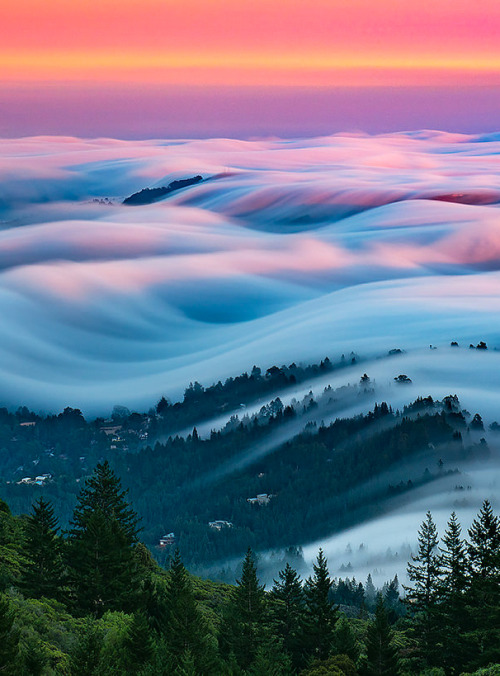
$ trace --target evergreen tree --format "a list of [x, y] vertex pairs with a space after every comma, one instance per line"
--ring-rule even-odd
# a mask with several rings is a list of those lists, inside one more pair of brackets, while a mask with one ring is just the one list
[[19, 650], [19, 635], [17, 631], [14, 627], [14, 617], [8, 601], [6, 597], [0, 595], [0, 674], [3, 674], [15, 676], [19, 673], [17, 668], [16, 661]]
[[26, 562], [24, 567], [22, 579], [22, 588], [25, 595], [32, 598], [39, 598], [43, 597], [61, 599], [62, 595], [64, 568], [62, 554], [62, 543], [58, 535], [58, 524], [51, 504], [41, 496], [38, 501], [33, 505], [32, 512], [27, 518], [25, 530], [25, 541], [24, 554]]
[[329, 594], [332, 582], [330, 578], [326, 559], [321, 548], [316, 561], [313, 565], [313, 575], [307, 579], [304, 590], [306, 599], [306, 630], [308, 653], [316, 659], [325, 660], [329, 655], [333, 647], [335, 625], [338, 618], [338, 609], [329, 601]]
[[347, 655], [356, 664], [360, 654], [360, 648], [355, 634], [351, 627], [350, 622], [343, 616], [338, 622], [335, 628], [334, 643], [335, 652], [340, 655]]
[[369, 572], [366, 583], [364, 588], [365, 592], [366, 606], [367, 604], [368, 609], [374, 608], [377, 600], [377, 596], [375, 586], [374, 586], [371, 574]]
[[154, 645], [148, 623], [145, 617], [142, 613], [134, 613], [132, 622], [127, 632], [124, 643], [124, 662], [127, 673], [136, 674], [150, 661], [153, 655]]
[[441, 587], [440, 579], [441, 571], [438, 549], [438, 534], [431, 513], [427, 512], [426, 517], [418, 533], [418, 552], [416, 556], [412, 556], [412, 563], [408, 563], [407, 571], [409, 580], [413, 582], [413, 586], [404, 587], [407, 592], [406, 601], [410, 610], [417, 612], [415, 627], [416, 633], [420, 641], [420, 648], [424, 657], [429, 665], [434, 666], [440, 662], [441, 654], [440, 633], [436, 608]]
[[394, 623], [400, 614], [401, 609], [401, 605], [399, 593], [399, 585], [398, 576], [395, 575], [394, 579], [389, 583], [385, 591], [384, 597], [384, 601], [388, 617], [390, 624]]
[[455, 600], [462, 595], [467, 585], [467, 555], [465, 542], [461, 536], [461, 527], [455, 512], [453, 512], [448, 522], [446, 531], [442, 539], [444, 547], [440, 547], [441, 556], [442, 578], [441, 597], [445, 597], [448, 601], [451, 599]]
[[396, 676], [400, 673], [399, 668], [399, 663], [397, 651], [392, 642], [393, 636], [390, 627], [382, 596], [379, 594], [377, 601], [374, 620], [369, 624], [367, 629], [366, 648], [367, 659], [366, 670], [367, 676]]
[[93, 676], [98, 673], [98, 669], [101, 659], [101, 653], [103, 641], [103, 635], [101, 629], [93, 619], [87, 618], [78, 637], [78, 641], [71, 655], [71, 676]]
[[167, 617], [165, 631], [169, 652], [172, 657], [173, 668], [180, 668], [187, 656], [193, 661], [198, 673], [208, 674], [213, 673], [216, 667], [216, 656], [210, 638], [210, 634], [196, 602], [190, 577], [181, 561], [180, 554], [176, 551], [171, 565], [166, 600]]
[[270, 593], [273, 635], [279, 637], [283, 642], [283, 648], [290, 657], [295, 668], [299, 669], [303, 664], [303, 639], [305, 604], [304, 593], [300, 577], [294, 569], [287, 563], [284, 570], [278, 573], [278, 580], [274, 580], [274, 585]]
[[121, 490], [121, 483], [107, 462], [98, 465], [93, 475], [86, 483], [78, 498], [69, 534], [68, 561], [70, 569], [70, 579], [76, 607], [85, 612], [89, 612], [99, 616], [107, 610], [127, 610], [133, 607], [138, 588], [138, 567], [134, 552], [137, 541], [137, 516], [126, 501], [126, 491]]
[[465, 541], [461, 538], [461, 526], [454, 511], [453, 511], [442, 539], [443, 547], [439, 547], [441, 554], [442, 579], [440, 583], [439, 604], [435, 609], [436, 619], [440, 634], [440, 643], [441, 647], [438, 664], [455, 673], [460, 673], [464, 664], [464, 655], [467, 650], [464, 632], [467, 625], [467, 617], [465, 601], [465, 593], [467, 586], [467, 557]]
[[249, 548], [244, 560], [241, 577], [237, 582], [226, 615], [221, 636], [223, 649], [226, 654], [232, 653], [239, 667], [243, 669], [248, 669], [255, 659], [258, 650], [263, 644], [265, 636], [264, 625], [266, 611], [264, 586], [259, 584], [253, 551]]
[[407, 592], [407, 601], [411, 603], [413, 609], [427, 611], [436, 603], [439, 593], [440, 559], [437, 551], [438, 541], [438, 534], [430, 512], [427, 512], [426, 519], [423, 523], [418, 533], [418, 552], [416, 556], [412, 556], [413, 563], [409, 563], [407, 567], [408, 579], [415, 584], [412, 586], [404, 587]]
[[468, 637], [475, 646], [476, 656], [469, 664], [474, 667], [485, 666], [491, 662], [500, 662], [500, 520], [494, 514], [490, 503], [486, 500], [468, 532], [470, 541], [468, 546], [470, 585], [467, 596], [467, 602], [472, 621], [472, 626]]

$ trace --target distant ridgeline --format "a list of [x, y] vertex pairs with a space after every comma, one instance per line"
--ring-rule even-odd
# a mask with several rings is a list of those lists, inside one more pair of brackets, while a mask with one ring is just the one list
[[124, 205], [135, 206], [150, 204], [174, 192], [186, 187], [197, 184], [203, 180], [202, 175], [197, 175], [197, 176], [185, 179], [176, 180], [172, 182], [167, 186], [155, 188], [146, 188], [126, 198], [123, 202]]
[[[111, 419], [86, 421], [78, 409], [66, 408], [60, 415], [39, 416], [22, 407], [15, 414], [0, 408], [0, 491], [16, 513], [26, 512], [35, 496], [43, 495], [51, 500], [64, 528], [68, 525], [81, 483], [95, 464], [107, 458], [124, 480], [134, 507], [142, 516], [142, 537], [160, 561], [165, 561], [178, 546], [186, 562], [203, 573], [224, 559], [242, 555], [248, 546], [261, 550], [302, 545], [384, 512], [388, 499], [396, 499], [423, 484], [459, 472], [460, 463], [489, 455], [481, 417], [462, 410], [456, 395], [435, 402], [431, 397], [421, 398], [397, 412], [384, 403], [374, 405], [377, 388], [366, 373], [358, 383], [334, 389], [329, 385], [316, 395], [311, 392], [284, 405], [278, 393], [303, 380], [311, 381], [356, 360], [354, 354], [335, 365], [327, 359], [314, 366], [272, 367], [263, 375], [259, 368], [206, 389], [196, 382], [187, 388], [182, 402], [172, 404], [162, 398], [156, 408], [141, 414], [117, 406]], [[223, 414], [221, 428], [202, 439], [196, 428], [182, 437], [176, 434], [183, 424]], [[342, 418], [340, 411], [364, 401], [368, 414]], [[407, 387], [410, 378], [402, 374], [395, 378], [395, 387]], [[276, 395], [266, 404], [255, 406], [264, 393]], [[253, 414], [240, 402], [254, 402]], [[499, 424], [491, 423], [490, 429], [496, 433]]]

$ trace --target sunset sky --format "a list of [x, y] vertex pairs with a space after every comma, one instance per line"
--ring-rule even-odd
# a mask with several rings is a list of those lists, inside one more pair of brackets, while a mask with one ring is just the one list
[[[0, 60], [4, 118], [0, 107], [0, 133], [11, 135], [12, 120], [18, 119], [23, 103], [40, 106], [40, 125], [50, 112], [50, 101], [58, 100], [68, 106], [80, 90], [92, 92], [87, 105], [96, 110], [114, 89], [122, 98], [127, 88], [155, 88], [157, 96], [173, 95], [179, 86], [197, 91], [202, 102], [218, 88], [282, 88], [277, 97], [295, 87], [336, 90], [373, 87], [462, 89], [466, 87], [490, 88], [488, 103], [483, 116], [500, 101], [500, 3], [496, 0], [316, 0], [182, 0], [46, 0], [0, 0], [2, 21]], [[63, 87], [68, 94], [66, 101], [62, 97]]]

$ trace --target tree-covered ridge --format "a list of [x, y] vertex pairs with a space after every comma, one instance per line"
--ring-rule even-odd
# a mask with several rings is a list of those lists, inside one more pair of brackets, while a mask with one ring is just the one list
[[[435, 676], [500, 673], [500, 522], [487, 500], [464, 538], [457, 518], [453, 514], [441, 541], [429, 512], [419, 532], [419, 544], [408, 567], [410, 583], [403, 603], [400, 597], [397, 577], [376, 591], [370, 577], [365, 583], [331, 578], [326, 558], [320, 549], [310, 577], [304, 580], [292, 566], [286, 565], [267, 590], [259, 581], [259, 563], [251, 549], [246, 552], [236, 586], [202, 581], [188, 574], [177, 551], [166, 569], [156, 564], [138, 538], [138, 519], [119, 480], [107, 463], [99, 464], [81, 490], [72, 520], [73, 530], [61, 535], [52, 505], [43, 499], [36, 501], [29, 516], [14, 517], [5, 503], [0, 501], [0, 674], [106, 676], [113, 674], [168, 675], [304, 676], [337, 675]], [[49, 570], [51, 587], [46, 585]]]
[[[97, 462], [109, 458], [114, 469], [123, 477], [134, 508], [143, 515], [142, 538], [163, 562], [178, 546], [187, 564], [204, 570], [225, 559], [242, 556], [248, 545], [257, 550], [283, 548], [304, 544], [381, 513], [387, 500], [454, 471], [459, 463], [488, 455], [487, 443], [481, 438], [482, 421], [477, 413], [471, 421], [456, 397], [447, 397], [439, 403], [430, 397], [418, 399], [400, 411], [393, 411], [386, 403], [376, 404], [371, 412], [347, 418], [335, 418], [338, 402], [371, 400], [375, 393], [367, 375], [357, 384], [334, 390], [328, 386], [317, 398], [310, 393], [284, 406], [278, 397], [252, 415], [244, 414], [242, 419], [232, 416], [225, 427], [203, 440], [195, 430], [185, 437], [171, 436], [163, 443], [121, 452], [107, 450], [103, 431], [99, 441], [92, 438], [92, 427], [74, 409], [49, 419], [49, 426], [66, 424], [66, 419], [75, 420], [91, 438], [90, 449]], [[17, 512], [25, 511], [34, 495], [42, 494], [53, 501], [64, 527], [68, 525], [80, 485], [86, 473], [79, 462], [73, 469], [66, 464], [65, 481], [56, 475], [41, 486], [10, 483], [4, 485], [4, 494]], [[158, 549], [159, 539], [166, 533], [174, 533], [173, 545]], [[320, 421], [322, 417], [334, 419], [329, 425]]]

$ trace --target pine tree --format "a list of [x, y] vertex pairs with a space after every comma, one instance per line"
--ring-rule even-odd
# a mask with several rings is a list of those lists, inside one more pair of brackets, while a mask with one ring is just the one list
[[313, 565], [313, 576], [307, 579], [304, 590], [306, 599], [306, 629], [308, 652], [314, 659], [324, 660], [330, 655], [334, 642], [334, 631], [338, 616], [338, 609], [329, 601], [329, 594], [332, 582], [330, 578], [326, 559], [321, 548], [316, 561]]
[[265, 636], [264, 623], [266, 610], [264, 586], [259, 584], [253, 551], [249, 548], [244, 559], [241, 578], [237, 582], [226, 615], [221, 635], [223, 651], [227, 654], [232, 653], [239, 667], [243, 669], [248, 669], [255, 659], [258, 650], [263, 644]]
[[124, 661], [127, 673], [136, 674], [150, 661], [153, 655], [154, 645], [148, 623], [145, 617], [142, 613], [134, 613], [131, 625], [129, 627], [125, 638], [124, 645], [125, 658]]
[[67, 553], [70, 570], [70, 581], [76, 607], [81, 611], [101, 616], [106, 610], [128, 610], [133, 607], [135, 595], [138, 591], [138, 567], [134, 552], [137, 541], [137, 516], [126, 501], [126, 491], [121, 490], [121, 484], [107, 462], [98, 465], [93, 475], [86, 483], [78, 498], [69, 534]]
[[360, 648], [356, 636], [351, 627], [351, 625], [347, 618], [343, 617], [338, 622], [335, 628], [334, 642], [335, 652], [340, 655], [347, 655], [356, 664], [360, 654]]
[[466, 642], [463, 634], [467, 626], [466, 597], [465, 592], [468, 584], [467, 575], [468, 562], [465, 542], [461, 536], [461, 526], [454, 511], [448, 523], [442, 542], [444, 546], [440, 548], [441, 555], [442, 577], [440, 585], [439, 604], [436, 608], [436, 615], [440, 633], [442, 646], [440, 655], [439, 664], [454, 673], [460, 673], [464, 664], [464, 660], [467, 649]]
[[25, 541], [24, 554], [26, 562], [24, 567], [21, 586], [25, 595], [32, 598], [39, 598], [44, 597], [58, 599], [62, 598], [63, 579], [64, 571], [62, 553], [62, 543], [58, 535], [58, 524], [52, 506], [41, 496], [38, 501], [33, 505], [32, 514], [27, 518], [25, 531], [26, 537]]
[[200, 612], [195, 598], [190, 576], [182, 563], [179, 552], [177, 550], [171, 564], [166, 600], [167, 617], [165, 631], [168, 647], [174, 668], [180, 668], [187, 655], [193, 660], [198, 673], [208, 674], [213, 673], [216, 666], [216, 656], [210, 638], [209, 630]]
[[399, 585], [398, 576], [395, 575], [394, 579], [389, 583], [384, 595], [384, 600], [388, 616], [390, 623], [394, 623], [400, 614], [401, 608], [399, 593]]
[[14, 627], [14, 617], [8, 601], [6, 597], [0, 596], [0, 674], [16, 676], [19, 672], [16, 664], [16, 660], [19, 650], [19, 635], [17, 631]]
[[486, 500], [468, 532], [470, 541], [468, 546], [470, 585], [467, 596], [467, 603], [471, 614], [472, 624], [469, 640], [476, 646], [476, 657], [469, 665], [473, 667], [485, 666], [491, 662], [500, 662], [500, 519], [494, 515], [490, 502]]
[[449, 599], [461, 595], [464, 591], [467, 585], [467, 555], [465, 543], [461, 536], [461, 527], [455, 512], [453, 512], [448, 522], [446, 531], [442, 539], [444, 547], [440, 547], [441, 557], [442, 577], [443, 575], [441, 595]]
[[408, 564], [407, 571], [409, 580], [415, 584], [411, 587], [404, 587], [407, 592], [407, 601], [412, 604], [412, 609], [427, 611], [437, 600], [439, 592], [440, 566], [440, 560], [437, 552], [438, 538], [437, 530], [430, 512], [427, 512], [426, 519], [423, 523], [418, 533], [418, 552], [416, 556], [412, 556], [413, 563]]
[[103, 642], [103, 635], [101, 630], [95, 620], [88, 618], [84, 623], [80, 632], [79, 638], [71, 656], [71, 676], [93, 676], [98, 673], [98, 669], [101, 659], [101, 653]]
[[393, 635], [388, 620], [383, 600], [379, 594], [376, 607], [374, 620], [368, 625], [366, 643], [367, 662], [366, 669], [367, 676], [397, 676], [400, 671], [397, 651], [392, 642]]
[[441, 635], [439, 629], [436, 608], [441, 586], [440, 580], [441, 570], [438, 549], [438, 534], [430, 512], [427, 512], [426, 517], [418, 533], [418, 552], [416, 556], [412, 556], [413, 563], [409, 563], [407, 569], [409, 581], [413, 582], [413, 586], [404, 587], [407, 592], [406, 601], [410, 610], [417, 612], [415, 627], [416, 634], [420, 640], [420, 648], [423, 655], [429, 665], [434, 666], [440, 661], [441, 649], [440, 641]]
[[293, 666], [298, 670], [303, 664], [303, 642], [302, 638], [304, 629], [305, 601], [304, 593], [300, 577], [294, 569], [287, 563], [284, 570], [278, 572], [278, 580], [274, 580], [274, 585], [270, 593], [272, 624], [273, 635], [279, 637], [283, 643], [283, 648], [292, 660]]
[[365, 586], [365, 594], [366, 604], [369, 609], [374, 608], [377, 598], [376, 590], [373, 582], [371, 574], [368, 574], [367, 580]]

